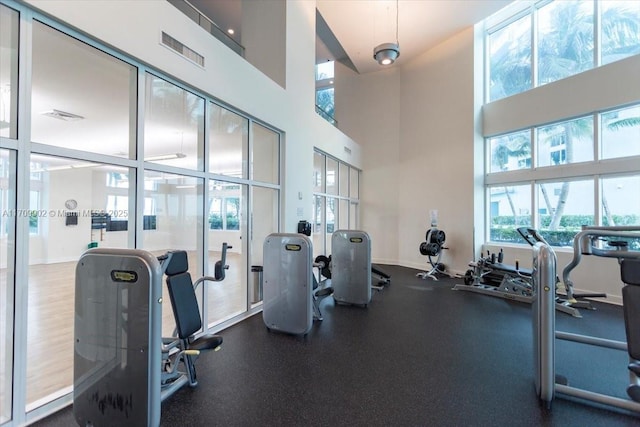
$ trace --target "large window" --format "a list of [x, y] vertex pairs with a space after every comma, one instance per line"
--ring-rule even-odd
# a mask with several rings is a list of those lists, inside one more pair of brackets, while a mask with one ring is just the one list
[[154, 75], [147, 73], [146, 80], [147, 97], [146, 101], [147, 111], [145, 118], [145, 139], [150, 142], [145, 144], [144, 157], [145, 161], [192, 169], [203, 170], [204, 120], [204, 99]]
[[240, 267], [246, 265], [246, 255], [248, 251], [242, 236], [247, 236], [248, 185], [239, 184], [216, 180], [209, 180], [208, 189], [209, 229], [205, 234], [208, 242], [208, 255], [209, 271], [213, 272], [216, 262], [220, 259], [222, 243], [226, 243], [231, 247], [227, 253], [227, 265], [234, 266], [227, 271], [225, 281], [221, 283], [207, 283], [209, 313], [207, 314], [208, 324], [217, 324], [246, 310], [247, 306], [247, 299], [246, 272]]
[[[29, 356], [26, 387], [28, 408], [35, 408], [50, 399], [59, 396], [61, 391], [70, 389], [73, 382], [73, 338], [75, 271], [77, 260], [87, 248], [96, 246], [101, 247], [126, 248], [129, 244], [129, 232], [107, 233], [108, 224], [113, 215], [126, 214], [127, 206], [120, 212], [113, 212], [108, 210], [108, 197], [107, 176], [114, 173], [127, 178], [131, 171], [126, 168], [49, 155], [31, 154], [31, 186], [38, 190], [30, 192], [31, 220], [37, 220], [37, 232], [29, 235], [28, 287], [29, 291], [27, 345]], [[43, 378], [55, 378], [55, 381], [43, 381]]]
[[280, 145], [280, 134], [266, 127], [253, 122], [251, 128], [252, 140], [250, 158], [250, 178], [255, 181], [260, 181], [273, 184], [279, 184], [280, 180], [279, 173]]
[[214, 103], [210, 103], [209, 158], [209, 171], [218, 174], [241, 178], [248, 178], [248, 146], [249, 120], [233, 112]]
[[335, 117], [334, 74], [334, 61], [328, 61], [316, 65], [316, 97], [315, 101], [316, 107], [316, 112], [332, 124], [336, 125]]
[[340, 229], [358, 229], [359, 183], [359, 170], [348, 165], [319, 151], [314, 151], [314, 171], [313, 175], [314, 189], [314, 196], [312, 236], [314, 248], [314, 256], [331, 254], [331, 237], [333, 232]]
[[15, 226], [16, 215], [11, 215], [15, 211], [16, 181], [16, 153], [9, 150], [0, 149], [0, 279], [0, 425], [11, 419], [13, 374], [14, 322], [14, 306], [9, 302], [14, 300], [15, 280], [14, 270]]
[[487, 38], [489, 49], [489, 70], [490, 74], [489, 99], [494, 100], [522, 92], [531, 88], [531, 20], [529, 16], [525, 16], [489, 34]]
[[525, 130], [488, 139], [490, 164], [489, 172], [496, 172], [523, 169], [531, 167], [531, 136], [530, 131]]
[[3, 5], [0, 5], [0, 40], [2, 40], [0, 52], [0, 137], [17, 138], [17, 112], [18, 90], [18, 48], [19, 16], [18, 12]]
[[128, 158], [135, 158], [135, 134], [131, 117], [135, 112], [135, 88], [137, 73], [136, 68], [101, 51], [70, 37], [55, 29], [34, 21], [33, 36], [33, 59], [31, 113], [31, 137], [34, 142], [65, 148]]
[[[616, 97], [616, 88], [610, 90], [613, 101], [594, 101], [588, 109], [566, 103], [574, 112], [536, 115], [530, 120], [517, 120], [493, 114], [485, 115], [486, 148], [486, 239], [493, 242], [525, 243], [515, 229], [522, 226], [535, 227], [553, 246], [570, 246], [576, 233], [587, 225], [640, 225], [639, 185], [640, 171], [640, 98]], [[485, 21], [485, 50], [488, 73], [485, 90], [487, 102], [521, 93], [523, 95], [487, 105], [488, 112], [497, 105], [534, 110], [554, 103], [555, 99], [542, 99], [539, 95], [551, 93], [550, 89], [526, 91], [552, 82], [560, 93], [585, 84], [576, 74], [640, 53], [640, 2], [599, 0], [546, 0], [529, 3], [517, 2]], [[603, 79], [610, 78], [611, 67], [589, 74]], [[618, 86], [621, 95], [628, 92], [623, 83]], [[576, 105], [585, 101], [576, 97]], [[490, 135], [492, 128], [500, 129]]]
[[601, 115], [601, 120], [600, 124], [601, 132], [601, 158], [606, 159], [640, 155], [640, 105], [635, 107], [625, 108], [607, 112]]
[[[202, 209], [203, 203], [203, 184], [202, 179], [181, 175], [170, 174], [151, 171], [146, 171], [144, 177], [145, 181], [156, 181], [155, 190], [149, 190], [145, 191], [145, 198], [152, 199], [156, 209], [156, 225], [155, 229], [144, 231], [142, 248], [156, 255], [160, 255], [170, 250], [177, 249], [185, 250], [188, 255], [189, 271], [192, 277], [200, 277], [204, 271], [198, 251], [202, 246], [202, 232], [199, 226], [203, 221]], [[163, 336], [171, 336], [175, 324], [171, 310], [167, 309], [162, 311], [162, 330]], [[163, 297], [165, 301], [170, 301], [166, 286], [163, 290]]]
[[16, 228], [16, 177], [17, 155], [16, 150], [8, 150], [9, 142], [5, 145], [5, 138], [15, 145], [18, 134], [18, 62], [20, 23], [20, 13], [2, 4], [0, 8], [0, 139], [3, 147], [0, 151], [0, 425], [12, 420], [12, 408], [14, 404], [13, 388], [14, 380], [13, 370], [14, 366], [13, 356], [14, 352], [14, 320], [15, 308], [13, 304], [16, 286], [15, 268]]
[[593, 55], [594, 47], [594, 1], [565, 0], [551, 2], [539, 8], [537, 12], [538, 17], [537, 24], [537, 65], [538, 85], [549, 83], [578, 73], [594, 67]]
[[606, 64], [640, 53], [640, 1], [565, 0], [557, 1], [539, 1], [524, 11], [516, 2], [513, 17], [488, 28], [487, 37], [489, 73], [489, 86], [485, 92], [489, 102], [528, 90], [533, 86], [544, 85], [601, 65]]
[[[486, 139], [491, 166], [488, 177], [487, 198], [489, 209], [489, 240], [500, 242], [519, 242], [516, 228], [533, 224], [550, 243], [557, 246], [570, 246], [574, 235], [585, 225], [640, 225], [640, 163], [638, 148], [640, 132], [640, 105], [603, 112], [589, 116]], [[531, 162], [530, 145], [536, 146], [535, 162]], [[594, 121], [600, 122], [600, 133], [595, 132]], [[602, 162], [601, 159], [615, 159], [615, 162]], [[534, 145], [529, 142], [529, 135], [533, 135]], [[535, 183], [535, 192], [531, 190], [531, 182]]]
[[537, 164], [540, 167], [590, 161], [593, 160], [593, 141], [594, 137], [593, 116], [554, 124], [537, 128], [537, 145], [538, 149]]

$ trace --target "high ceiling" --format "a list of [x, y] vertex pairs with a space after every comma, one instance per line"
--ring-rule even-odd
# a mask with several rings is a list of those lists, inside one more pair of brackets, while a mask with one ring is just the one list
[[[332, 60], [341, 60], [346, 62], [359, 73], [378, 71], [382, 67], [373, 60], [373, 48], [379, 44], [398, 41], [400, 46], [399, 65], [410, 60], [464, 29], [477, 23], [513, 2], [512, 0], [317, 0], [317, 8], [323, 22], [318, 27], [319, 40], [316, 51], [316, 63]], [[193, 5], [210, 18], [224, 31], [232, 28], [236, 31], [231, 37], [241, 43], [242, 0], [189, 0]], [[396, 41], [396, 28], [398, 37]]]
[[397, 64], [409, 61], [462, 30], [477, 23], [513, 2], [512, 0], [327, 0], [317, 0], [317, 9], [359, 73], [378, 71], [382, 68], [373, 58], [373, 48], [379, 44], [399, 42], [400, 54]]

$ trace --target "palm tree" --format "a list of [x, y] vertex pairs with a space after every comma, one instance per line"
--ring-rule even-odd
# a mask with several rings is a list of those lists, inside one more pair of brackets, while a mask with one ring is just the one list
[[[530, 159], [531, 153], [531, 147], [529, 139], [520, 133], [508, 135], [499, 139], [494, 149], [491, 157], [493, 165], [497, 166], [500, 171], [508, 170], [508, 164], [511, 159]], [[514, 223], [518, 224], [516, 209], [510, 194], [508, 187], [504, 187], [505, 194], [509, 203], [512, 214], [514, 218]]]
[[[575, 143], [583, 139], [591, 139], [593, 136], [593, 122], [590, 120], [579, 119], [552, 126], [541, 128], [538, 134], [539, 145], [546, 145], [564, 147], [564, 156], [556, 160], [555, 164], [569, 164], [574, 162], [574, 155]], [[549, 226], [549, 230], [557, 230], [564, 212], [570, 188], [570, 182], [562, 182], [562, 184], [559, 194], [558, 201], [555, 208], [552, 207], [544, 184], [540, 184], [540, 188], [547, 206], [547, 210], [551, 215], [551, 220]]]
[[334, 97], [333, 88], [316, 91], [316, 105], [322, 112], [324, 117], [334, 118]]

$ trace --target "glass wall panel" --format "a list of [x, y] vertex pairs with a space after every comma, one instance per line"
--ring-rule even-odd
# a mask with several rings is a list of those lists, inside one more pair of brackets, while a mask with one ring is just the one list
[[252, 141], [251, 168], [251, 179], [275, 184], [279, 184], [279, 134], [252, 121], [251, 129]]
[[327, 61], [316, 65], [316, 80], [321, 80], [334, 78], [334, 61]]
[[617, 226], [640, 225], [640, 175], [635, 175], [631, 176], [619, 176], [602, 178], [601, 182], [602, 188], [602, 225], [607, 226]]
[[210, 108], [209, 155], [209, 171], [213, 173], [242, 178], [248, 178], [248, 119], [241, 116], [214, 103], [210, 103]]
[[16, 182], [16, 154], [8, 150], [0, 149], [0, 212], [3, 212], [0, 216], [0, 424], [11, 419], [13, 372], [13, 362], [14, 296], [15, 283], [14, 279], [15, 263], [15, 219], [17, 215], [15, 210]]
[[538, 151], [537, 160], [538, 166], [551, 166], [581, 162], [589, 161], [593, 160], [593, 117], [588, 117], [538, 128], [537, 133]]
[[339, 196], [349, 197], [349, 166], [343, 163], [339, 163], [339, 178], [338, 176], [339, 183]]
[[337, 195], [338, 193], [338, 161], [331, 158], [327, 157], [326, 166], [326, 194]]
[[130, 231], [112, 228], [114, 222], [127, 212], [108, 210], [108, 200], [114, 189], [108, 185], [110, 176], [118, 175], [120, 185], [116, 193], [131, 197], [134, 189], [127, 188], [131, 172], [125, 168], [56, 157], [32, 154], [30, 160], [31, 170], [30, 179], [31, 211], [30, 220], [28, 286], [28, 328], [27, 345], [29, 350], [27, 370], [27, 409], [32, 409], [69, 390], [73, 381], [73, 336], [75, 281], [75, 267], [80, 256], [90, 246], [126, 248]]
[[254, 266], [263, 266], [263, 247], [266, 237], [270, 234], [279, 231], [279, 191], [274, 189], [254, 186], [251, 189], [251, 196], [252, 206], [250, 215], [252, 228], [250, 239], [251, 250], [250, 255], [250, 265]]
[[581, 231], [583, 225], [595, 225], [594, 206], [594, 199], [595, 189], [593, 180], [583, 180], [581, 181], [572, 181], [541, 183], [537, 184], [538, 198], [538, 223], [536, 227], [544, 238], [553, 246], [572, 246], [574, 235]]
[[335, 91], [333, 87], [318, 90], [316, 90], [316, 98], [315, 102], [316, 106], [316, 111], [320, 113], [321, 116], [333, 124], [335, 121]]
[[[145, 215], [148, 219], [147, 225], [143, 231], [143, 249], [149, 251], [155, 255], [161, 255], [170, 250], [186, 250], [188, 255], [189, 271], [194, 281], [203, 275], [202, 231], [204, 222], [203, 215], [203, 180], [199, 178], [169, 174], [152, 171], [145, 171], [144, 177], [145, 185]], [[170, 304], [164, 304], [162, 313], [163, 321], [162, 330], [163, 336], [171, 336], [175, 324]], [[171, 301], [164, 286], [163, 295], [164, 301]], [[197, 291], [202, 292], [202, 288]]]
[[338, 222], [337, 229], [350, 229], [349, 218], [349, 201], [346, 199], [340, 199], [338, 208], [339, 218]]
[[191, 169], [203, 170], [204, 122], [204, 99], [147, 72], [146, 79], [146, 97], [144, 160], [151, 162]]
[[359, 229], [358, 214], [358, 212], [359, 204], [354, 202], [350, 202], [349, 217], [349, 228], [352, 229]]
[[551, 2], [539, 9], [538, 14], [537, 38], [538, 56], [538, 85], [549, 83], [584, 71], [594, 67], [594, 1], [565, 0]]
[[490, 81], [488, 90], [489, 102], [525, 91], [532, 87], [531, 56], [531, 16], [525, 16], [490, 34], [488, 40], [490, 53], [489, 64]]
[[600, 2], [601, 14], [601, 62], [603, 65], [640, 53], [640, 2], [627, 0], [617, 1], [608, 0]]
[[531, 134], [529, 130], [526, 130], [496, 137], [489, 138], [489, 144], [490, 172], [497, 172], [531, 168]]
[[325, 248], [325, 255], [331, 254], [331, 238], [334, 231], [337, 230], [336, 226], [338, 203], [338, 198], [328, 197], [326, 199], [326, 225]]
[[313, 208], [314, 214], [312, 235], [312, 239], [314, 252], [314, 259], [319, 255], [324, 255], [328, 252], [325, 251], [325, 229], [324, 225], [325, 211], [325, 196], [316, 195], [314, 198], [314, 204]]
[[0, 52], [0, 137], [5, 137], [17, 139], [17, 111], [18, 89], [18, 66], [19, 12], [0, 4], [0, 39], [2, 42]]
[[325, 162], [326, 156], [318, 152], [314, 152], [314, 192], [320, 193], [324, 193], [325, 173]]
[[601, 114], [601, 155], [603, 159], [640, 155], [640, 106], [637, 105], [632, 107], [616, 110]]
[[352, 198], [359, 198], [359, 173], [358, 169], [350, 168], [350, 172], [349, 197]]
[[101, 51], [34, 20], [33, 29], [31, 124], [32, 141], [55, 146], [135, 159], [135, 127], [136, 83], [137, 73], [136, 68]]
[[224, 282], [206, 282], [208, 303], [208, 325], [219, 323], [246, 310], [247, 306], [247, 284], [246, 268], [247, 264], [246, 251], [243, 245], [246, 240], [241, 237], [246, 236], [247, 224], [246, 216], [248, 190], [246, 185], [209, 180], [208, 223], [206, 236], [208, 240], [208, 275], [213, 275], [215, 264], [220, 259], [222, 246], [225, 242], [231, 247], [227, 253], [226, 263], [229, 267]]
[[510, 185], [508, 186], [502, 186], [490, 187], [489, 192], [489, 208], [490, 228], [489, 233], [491, 241], [504, 242], [523, 242], [516, 230], [518, 227], [531, 226], [532, 217], [531, 196], [531, 185]]

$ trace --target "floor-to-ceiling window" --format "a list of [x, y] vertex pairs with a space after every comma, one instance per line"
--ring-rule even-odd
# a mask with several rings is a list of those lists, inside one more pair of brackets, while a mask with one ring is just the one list
[[[251, 251], [249, 260], [251, 265], [263, 265], [263, 246], [265, 238], [270, 234], [277, 231], [280, 219], [279, 204], [280, 191], [279, 187], [280, 179], [280, 135], [272, 130], [254, 122], [250, 129], [251, 138], [250, 145], [250, 177], [254, 183], [250, 190], [250, 197], [252, 208], [250, 215], [251, 232], [250, 237], [250, 243]], [[251, 303], [259, 302], [259, 292], [252, 292]]]
[[13, 368], [14, 306], [13, 306], [15, 287], [14, 265], [15, 253], [15, 218], [16, 172], [16, 156], [15, 151], [0, 148], [0, 209], [1, 213], [0, 218], [0, 349], [0, 424], [11, 419]]
[[19, 13], [15, 10], [0, 4], [0, 139], [3, 147], [0, 151], [0, 319], [0, 425], [11, 420], [13, 403], [13, 381], [14, 317], [15, 273], [16, 213], [16, 176], [17, 160], [16, 156], [18, 80]]
[[[122, 212], [108, 212], [107, 207], [109, 189], [108, 174], [117, 174], [123, 178], [118, 193], [123, 197], [133, 199], [134, 186], [128, 187], [130, 171], [120, 160], [135, 158], [135, 111], [137, 69], [132, 65], [76, 39], [42, 22], [34, 20], [32, 24], [32, 62], [31, 79], [29, 208], [33, 214], [29, 223], [28, 316], [28, 334], [29, 362], [27, 366], [26, 397], [27, 410], [32, 409], [69, 392], [73, 382], [73, 340], [75, 265], [79, 257], [91, 244], [103, 247], [132, 247], [128, 234], [133, 232], [133, 227], [120, 231], [112, 231], [110, 221], [122, 220], [129, 206], [119, 206]], [[89, 158], [99, 159], [101, 163], [85, 161]], [[77, 218], [66, 216], [75, 214]]]
[[75, 269], [78, 258], [91, 245], [102, 247], [128, 247], [127, 231], [112, 231], [112, 224], [126, 214], [127, 208], [117, 212], [106, 209], [109, 191], [108, 176], [116, 174], [126, 181], [131, 174], [128, 168], [49, 155], [32, 153], [30, 157], [30, 210], [32, 214], [29, 226], [28, 330], [27, 343], [29, 358], [27, 369], [27, 408], [35, 408], [69, 391], [73, 383], [73, 340]]
[[[486, 138], [487, 164], [486, 192], [487, 202], [487, 240], [498, 242], [522, 242], [516, 230], [520, 226], [536, 227], [553, 246], [571, 246], [575, 235], [585, 225], [640, 225], [640, 96], [631, 102], [626, 101], [624, 105], [607, 105], [578, 117], [560, 115], [525, 128], [521, 125]], [[535, 3], [504, 21], [492, 23], [485, 36], [489, 76], [485, 93], [488, 101], [497, 101], [513, 95], [524, 97], [528, 90], [556, 82], [594, 68], [640, 54], [640, 2], [594, 0], [590, 1], [544, 1]], [[622, 81], [619, 89], [624, 93], [625, 89]], [[485, 119], [485, 126], [495, 126]]]
[[[252, 303], [248, 295], [249, 258], [261, 264], [263, 236], [279, 230], [281, 132], [252, 117], [247, 117], [196, 89], [185, 85], [20, 5], [14, 6], [28, 16], [20, 22], [18, 12], [0, 4], [2, 40], [1, 85], [2, 90], [0, 168], [0, 314], [0, 424], [16, 416], [19, 422], [68, 402], [73, 383], [73, 336], [75, 268], [81, 253], [93, 247], [140, 248], [158, 255], [177, 248], [188, 251], [191, 276], [213, 275], [223, 242], [229, 244], [227, 277], [223, 283], [205, 282], [198, 293], [203, 324], [213, 327], [240, 319], [260, 302]], [[162, 331], [165, 336], [173, 333], [175, 322], [165, 293]], [[28, 109], [18, 122], [18, 62], [26, 96], [20, 99]], [[29, 36], [20, 39], [24, 48], [18, 45], [18, 21]], [[19, 59], [19, 51], [30, 57]]]
[[331, 237], [334, 231], [341, 229], [358, 229], [359, 183], [359, 170], [320, 151], [314, 151], [314, 197], [312, 237], [314, 252], [314, 256], [331, 254]]
[[219, 323], [247, 309], [247, 267], [248, 240], [247, 236], [248, 224], [247, 217], [248, 207], [249, 149], [249, 119], [229, 109], [215, 103], [210, 103], [209, 118], [209, 155], [208, 170], [218, 178], [210, 179], [208, 184], [207, 217], [207, 231], [205, 235], [207, 240], [209, 271], [213, 271], [215, 264], [221, 257], [222, 244], [226, 243], [231, 247], [227, 253], [227, 264], [231, 267], [226, 272], [226, 277], [223, 283], [210, 284], [208, 290], [209, 296], [207, 319], [209, 324]]

